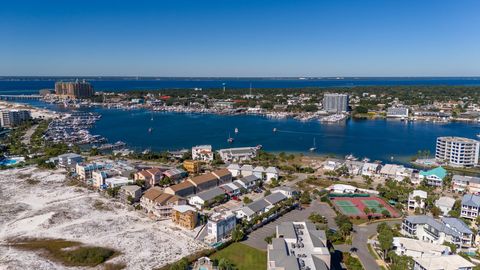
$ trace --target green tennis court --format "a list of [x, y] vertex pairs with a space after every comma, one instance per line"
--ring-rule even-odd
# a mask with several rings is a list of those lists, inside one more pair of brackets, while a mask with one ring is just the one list
[[340, 211], [347, 215], [352, 215], [361, 214], [358, 208], [352, 202], [344, 200], [336, 200], [334, 202]]
[[387, 210], [386, 209], [381, 203], [376, 200], [362, 200], [362, 203], [367, 207], [371, 209], [375, 209], [376, 214], [377, 213], [381, 213], [383, 210]]

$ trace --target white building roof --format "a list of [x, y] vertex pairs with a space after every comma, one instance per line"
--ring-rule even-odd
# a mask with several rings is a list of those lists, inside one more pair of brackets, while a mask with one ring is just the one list
[[419, 197], [423, 199], [426, 199], [428, 195], [426, 191], [420, 190], [414, 190], [410, 195], [411, 198], [414, 198], [418, 196]]
[[450, 197], [442, 196], [436, 201], [436, 205], [439, 206], [441, 206], [451, 208], [453, 207], [455, 203], [455, 199]]
[[430, 243], [415, 239], [408, 238], [402, 237], [394, 237], [393, 242], [394, 246], [406, 248], [404, 249], [408, 250], [429, 254], [436, 254], [445, 252], [446, 250], [450, 251], [450, 248], [448, 246]]
[[427, 270], [457, 270], [463, 268], [476, 266], [470, 262], [459, 255], [449, 255], [447, 256], [440, 256], [421, 258], [417, 258], [413, 260]]

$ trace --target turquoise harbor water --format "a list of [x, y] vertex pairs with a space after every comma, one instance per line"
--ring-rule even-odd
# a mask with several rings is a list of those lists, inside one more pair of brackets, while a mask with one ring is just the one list
[[[133, 110], [129, 111], [102, 109], [93, 109], [104, 116], [93, 129], [91, 133], [103, 135], [111, 142], [121, 140], [127, 143], [131, 149], [140, 150], [149, 148], [153, 150], [169, 150], [185, 148], [200, 144], [212, 144], [215, 149], [227, 147], [254, 146], [261, 144], [266, 151], [279, 152], [299, 152], [308, 153], [308, 149], [312, 147], [314, 138], [316, 142], [317, 154], [334, 154], [338, 156], [353, 154], [358, 157], [366, 157], [385, 161], [393, 159], [398, 162], [405, 162], [410, 157], [416, 154], [418, 150], [429, 150], [434, 153], [436, 136], [461, 136], [475, 138], [480, 131], [480, 125], [476, 124], [453, 123], [443, 124], [420, 122], [412, 122], [408, 123], [396, 120], [349, 120], [343, 123], [335, 124], [326, 124], [315, 121], [302, 122], [292, 119], [269, 119], [264, 117], [244, 115], [238, 116], [231, 116], [204, 114], [184, 114], [178, 113], [152, 112], [144, 110]], [[230, 144], [226, 141], [229, 135], [235, 138], [234, 144]], [[235, 128], [239, 128], [239, 134], [234, 133]], [[147, 132], [150, 127], [154, 130]], [[277, 132], [272, 132], [275, 127]]]
[[[189, 114], [152, 112], [144, 110], [132, 110], [128, 111], [112, 109], [94, 108], [90, 109], [104, 115], [91, 132], [104, 136], [111, 142], [120, 140], [126, 142], [131, 149], [142, 150], [149, 148], [153, 150], [175, 150], [201, 144], [212, 144], [215, 149], [219, 148], [262, 145], [266, 151], [279, 152], [299, 152], [308, 153], [315, 137], [317, 150], [315, 154], [333, 154], [340, 156], [352, 154], [358, 157], [367, 157], [385, 161], [393, 159], [398, 162], [405, 162], [419, 150], [429, 150], [434, 153], [435, 141], [438, 136], [461, 136], [475, 139], [480, 130], [480, 124], [452, 123], [444, 124], [420, 122], [408, 123], [395, 120], [351, 120], [338, 124], [327, 124], [316, 121], [301, 122], [293, 119], [272, 119], [256, 116], [230, 116], [199, 114]], [[386, 85], [480, 85], [480, 78], [365, 78], [300, 80], [288, 79], [198, 79], [126, 80], [91, 80], [97, 90], [146, 89], [209, 87], [220, 87], [224, 81], [229, 87], [248, 87], [251, 81], [254, 87], [282, 88], [291, 87], [325, 86]], [[55, 79], [25, 80], [20, 81], [0, 80], [0, 94], [32, 94], [43, 88], [53, 88]], [[36, 101], [27, 101], [32, 105], [51, 108], [57, 110], [63, 109]], [[235, 142], [231, 145], [226, 142], [229, 134], [235, 138]], [[234, 128], [239, 128], [240, 133], [234, 134]], [[153, 129], [152, 133], [147, 132], [149, 128]], [[273, 128], [278, 129], [276, 133], [272, 132]]]

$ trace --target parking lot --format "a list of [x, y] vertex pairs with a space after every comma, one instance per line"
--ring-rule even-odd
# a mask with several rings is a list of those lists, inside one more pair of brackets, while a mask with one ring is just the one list
[[256, 230], [247, 236], [247, 239], [242, 242], [254, 248], [263, 250], [267, 250], [267, 242], [265, 242], [265, 238], [274, 234], [276, 230], [276, 226], [286, 221], [307, 221], [310, 214], [315, 213], [321, 214], [327, 218], [329, 227], [336, 229], [336, 225], [334, 222], [335, 213], [328, 204], [320, 203], [317, 201], [313, 201], [310, 206], [302, 210], [298, 209], [293, 210], [275, 220]]

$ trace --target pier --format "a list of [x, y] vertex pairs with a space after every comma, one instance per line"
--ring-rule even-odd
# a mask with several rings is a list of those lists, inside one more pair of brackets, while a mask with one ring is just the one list
[[0, 95], [0, 100], [14, 100], [21, 99], [26, 100], [24, 99], [33, 100], [39, 100], [43, 97], [40, 95], [27, 95], [24, 94], [20, 95]]

